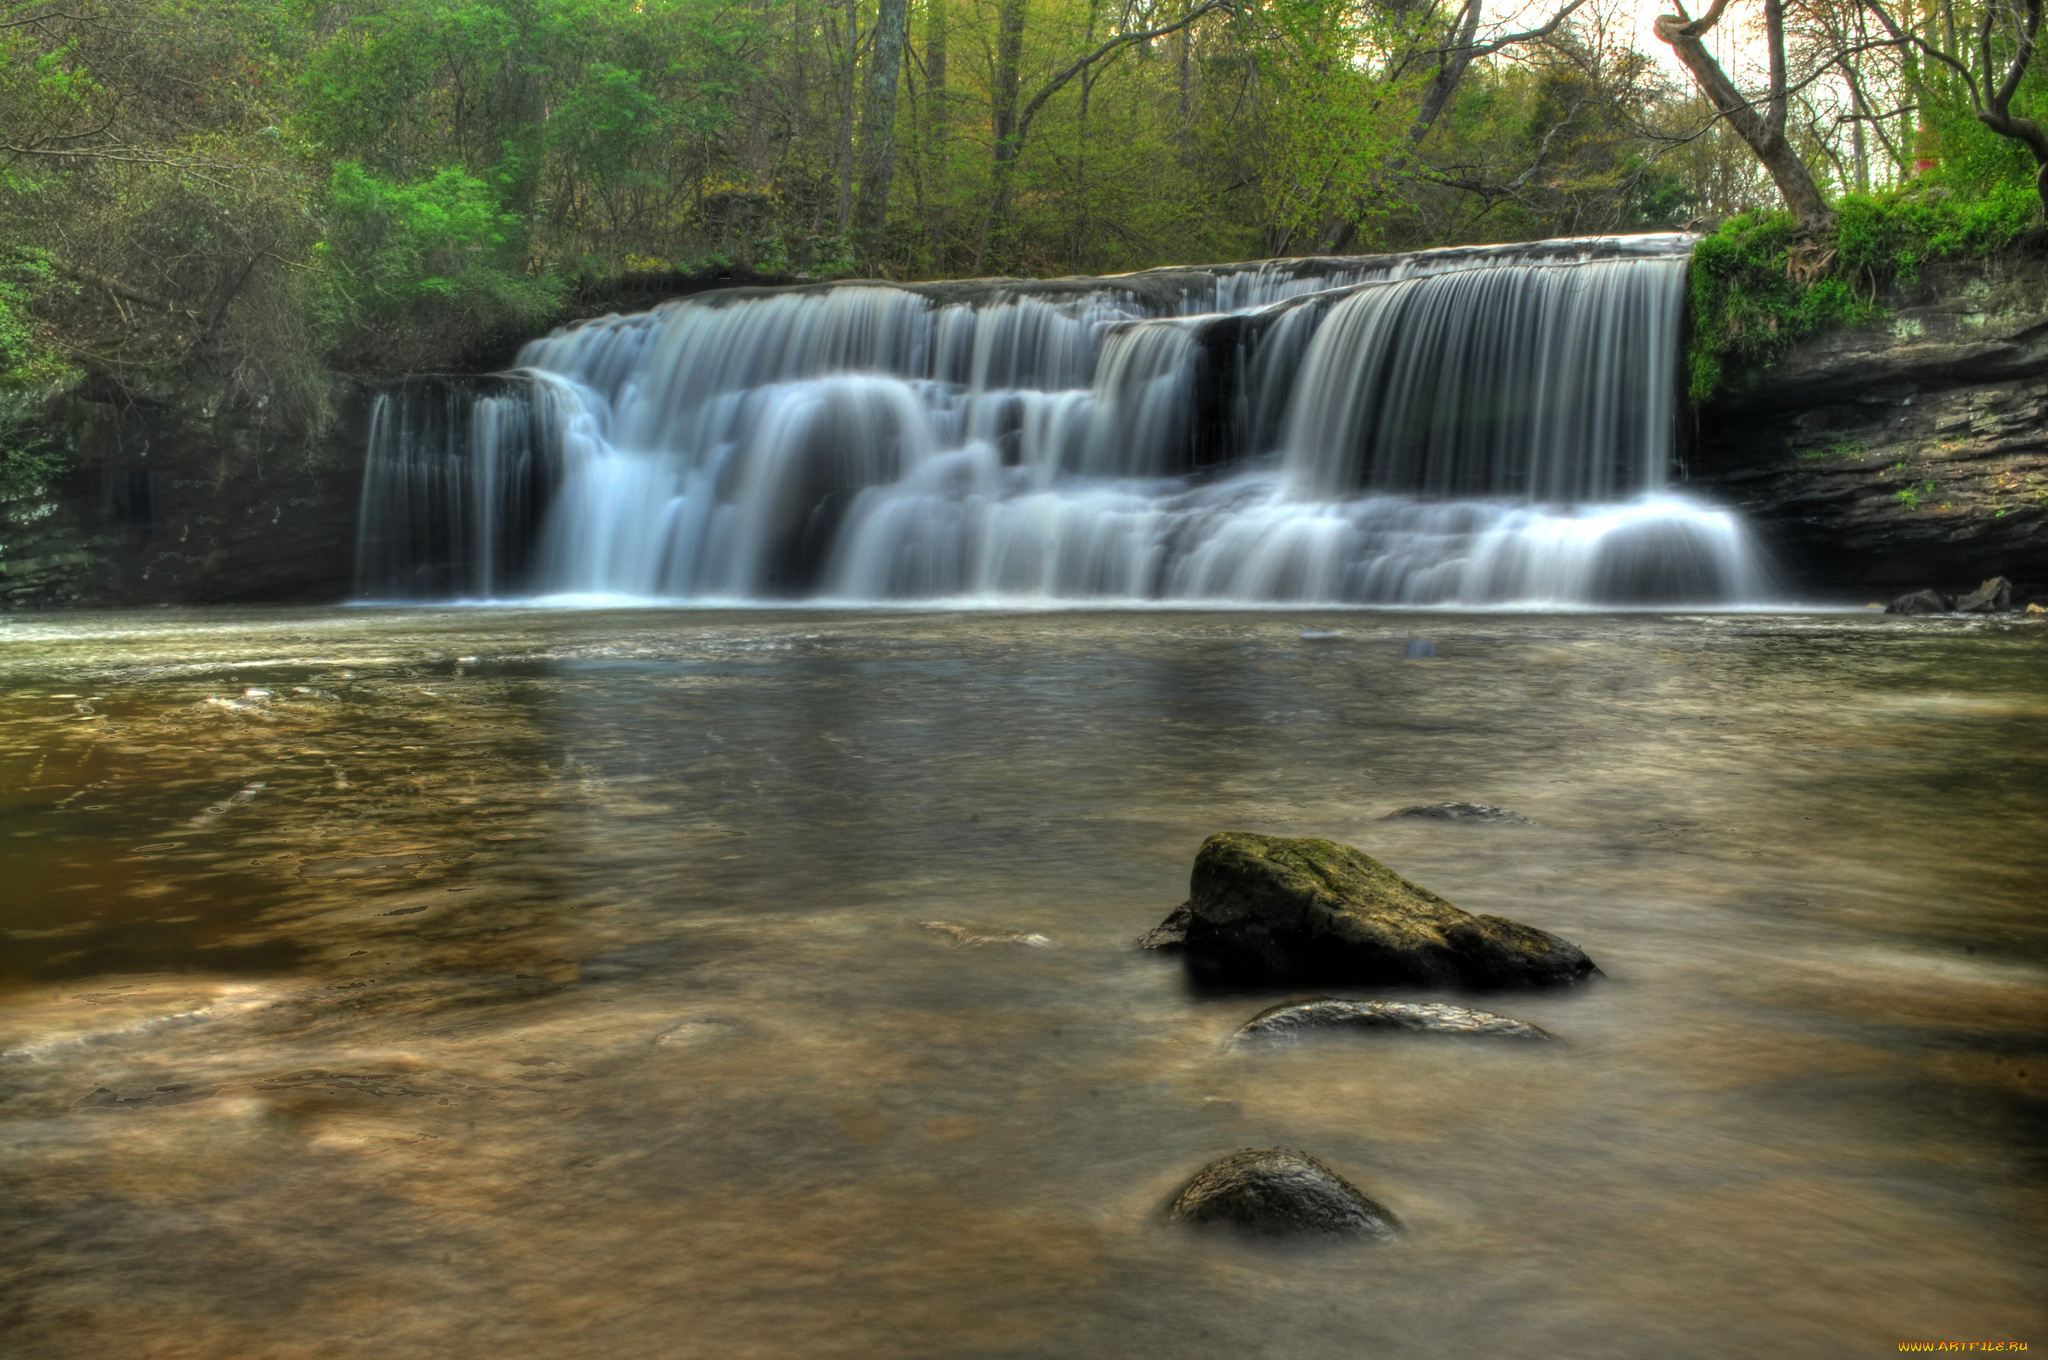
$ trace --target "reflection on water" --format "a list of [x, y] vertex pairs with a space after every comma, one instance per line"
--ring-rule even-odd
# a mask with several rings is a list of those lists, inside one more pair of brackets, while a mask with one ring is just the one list
[[[126, 614], [13, 620], [0, 633], [0, 836], [7, 882], [0, 948], [0, 1311], [17, 1355], [1593, 1356], [1868, 1355], [1920, 1339], [2047, 1339], [2041, 1130], [2048, 1087], [2048, 848], [2048, 638], [1995, 625], [1848, 618], [1464, 617], [1346, 613], [936, 614], [362, 611]], [[1230, 1052], [1221, 1041], [1276, 995], [1196, 996], [1173, 964], [1126, 947], [1179, 899], [1199, 839], [1225, 826], [1350, 840], [1469, 909], [1512, 915], [1581, 943], [1610, 977], [1587, 989], [1482, 1002], [1559, 1034], [1554, 1049], [1382, 1037], [1278, 1052]], [[1384, 1249], [1277, 1254], [1166, 1230], [1158, 1208], [1203, 1160], [1247, 1144], [1306, 1148], [1391, 1206], [1410, 1230]], [[1530, 826], [1378, 819], [1399, 807], [1456, 799], [1514, 808]]]

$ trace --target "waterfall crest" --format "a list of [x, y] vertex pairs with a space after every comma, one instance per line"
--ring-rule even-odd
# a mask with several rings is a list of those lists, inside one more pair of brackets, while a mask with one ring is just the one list
[[733, 290], [565, 328], [527, 346], [513, 375], [413, 385], [379, 399], [364, 487], [359, 590], [365, 598], [604, 594], [676, 599], [1142, 599], [1450, 604], [1740, 603], [1765, 592], [1765, 575], [1737, 519], [1670, 493], [1687, 238], [1654, 235], [1150, 272], [1113, 278]]

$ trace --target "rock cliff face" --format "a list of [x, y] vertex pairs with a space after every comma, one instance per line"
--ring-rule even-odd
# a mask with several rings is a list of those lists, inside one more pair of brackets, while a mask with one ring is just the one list
[[1774, 548], [1795, 586], [1814, 596], [1879, 600], [1924, 585], [1958, 594], [1995, 575], [2011, 576], [2023, 597], [2048, 593], [2048, 256], [2024, 255], [1994, 263], [1929, 266], [1920, 283], [1886, 298], [1892, 314], [1876, 326], [1815, 337], [1770, 371], [1740, 375], [1696, 413], [1690, 484], [1741, 511]]
[[49, 485], [0, 499], [0, 607], [19, 609], [111, 604], [338, 601], [350, 593], [367, 400], [361, 388], [336, 380], [334, 421], [315, 433], [261, 409], [229, 407], [222, 393], [201, 382], [175, 392], [152, 395], [86, 386], [53, 402], [49, 414], [71, 456], [72, 470]]

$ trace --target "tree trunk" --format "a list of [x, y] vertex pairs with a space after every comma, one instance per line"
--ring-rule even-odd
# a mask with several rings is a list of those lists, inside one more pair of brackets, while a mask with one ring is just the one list
[[1782, 13], [1779, 0], [1766, 0], [1766, 22], [1771, 68], [1771, 91], [1763, 115], [1741, 94], [1700, 39], [1718, 18], [1727, 0], [1721, 0], [1702, 20], [1689, 22], [1678, 16], [1661, 16], [1654, 21], [1656, 35], [1669, 45], [1694, 77], [1701, 90], [1763, 164], [1788, 207], [1804, 225], [1823, 226], [1832, 215], [1808, 168], [1784, 135], [1787, 100], [1784, 72]]
[[1849, 75], [1853, 123], [1852, 145], [1854, 159], [1856, 191], [1867, 195], [1870, 185], [1869, 162], [1865, 123], [1866, 109], [1863, 102], [1860, 83], [1856, 78], [1852, 58]]
[[862, 118], [862, 163], [856, 220], [858, 231], [870, 250], [876, 247], [886, 222], [894, 164], [896, 109], [901, 61], [907, 36], [907, 0], [880, 0], [869, 72], [867, 96]]
[[926, 130], [924, 141], [925, 181], [932, 199], [926, 223], [937, 273], [943, 275], [949, 267], [950, 198], [946, 170], [951, 111], [947, 85], [947, 13], [945, 0], [926, 0], [925, 106]]
[[839, 138], [838, 206], [835, 221], [838, 236], [846, 236], [850, 227], [853, 189], [856, 172], [854, 154], [855, 109], [857, 101], [858, 15], [857, 0], [845, 0], [845, 77], [841, 95], [841, 112]]
[[1178, 106], [1177, 110], [1178, 126], [1177, 134], [1184, 142], [1192, 111], [1192, 30], [1184, 27], [1178, 35]]
[[1017, 114], [1025, 16], [1023, 0], [1001, 0], [998, 10], [998, 27], [993, 89], [991, 93], [993, 146], [991, 195], [985, 211], [971, 273], [980, 274], [988, 255], [992, 234], [1000, 230], [1007, 211], [1010, 182], [1020, 148]]

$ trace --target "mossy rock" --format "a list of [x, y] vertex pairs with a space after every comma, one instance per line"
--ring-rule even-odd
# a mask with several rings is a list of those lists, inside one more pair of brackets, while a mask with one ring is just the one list
[[1503, 917], [1467, 913], [1352, 847], [1321, 839], [1222, 832], [1207, 839], [1196, 856], [1189, 901], [1144, 939], [1151, 946], [1179, 944], [1196, 970], [1233, 981], [1486, 988], [1572, 984], [1599, 972], [1577, 945]]
[[1247, 1149], [1211, 1163], [1195, 1174], [1170, 1204], [1166, 1216], [1173, 1222], [1225, 1228], [1260, 1238], [1314, 1237], [1386, 1240], [1393, 1237], [1399, 1224], [1392, 1213], [1319, 1160], [1304, 1153], [1280, 1149]]

